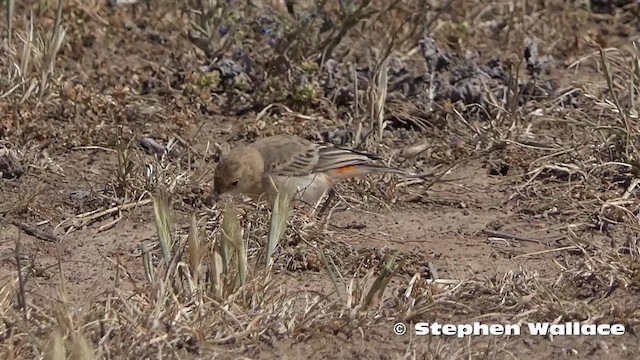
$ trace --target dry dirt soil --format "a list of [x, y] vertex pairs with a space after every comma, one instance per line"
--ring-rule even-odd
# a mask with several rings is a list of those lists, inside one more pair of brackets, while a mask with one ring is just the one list
[[[20, 177], [5, 168], [0, 183], [0, 277], [2, 300], [0, 353], [4, 359], [42, 357], [51, 331], [59, 326], [68, 341], [80, 329], [100, 358], [265, 359], [396, 359], [637, 359], [640, 347], [634, 333], [640, 315], [637, 270], [637, 207], [635, 137], [638, 113], [629, 90], [640, 75], [632, 66], [633, 41], [640, 41], [638, 2], [593, 2], [587, 10], [583, 1], [495, 2], [470, 1], [438, 2], [404, 1], [396, 14], [420, 25], [399, 32], [391, 66], [396, 86], [388, 87], [387, 128], [380, 139], [370, 115], [367, 80], [356, 98], [317, 94], [308, 102], [294, 96], [270, 97], [269, 92], [292, 91], [313, 58], [312, 46], [303, 47], [309, 59], [280, 58], [265, 39], [244, 35], [219, 56], [253, 68], [249, 88], [230, 85], [205, 74], [224, 75], [219, 59], [210, 58], [189, 39], [195, 4], [117, 5], [81, 0], [65, 3], [61, 15], [66, 33], [41, 101], [26, 92], [24, 84], [0, 100], [0, 144], [12, 152]], [[144, 200], [174, 179], [172, 210], [177, 233], [185, 235], [192, 213], [199, 220], [201, 237], [207, 244], [219, 238], [221, 204], [207, 202], [219, 153], [236, 144], [283, 132], [353, 146], [337, 137], [357, 137], [359, 122], [363, 133], [373, 130], [363, 146], [394, 165], [417, 171], [435, 169], [439, 177], [404, 182], [396, 176], [374, 175], [340, 184], [336, 204], [327, 222], [311, 223], [300, 207], [294, 208], [290, 227], [275, 254], [275, 288], [264, 289], [263, 303], [234, 305], [238, 300], [202, 300], [207, 313], [189, 323], [181, 319], [180, 307], [190, 314], [196, 305], [187, 301], [155, 302], [143, 270], [140, 244], [158, 242], [152, 202], [147, 201], [121, 210], [118, 206]], [[583, 321], [589, 323], [623, 323], [625, 336], [490, 336], [464, 337], [394, 335], [393, 323], [418, 321], [508, 323]], [[499, 58], [504, 73], [459, 87], [479, 86], [481, 97], [472, 101], [439, 94], [429, 107], [421, 103], [429, 89], [407, 90], [397, 78], [408, 76], [407, 87], [430, 82], [423, 51], [425, 25], [438, 47], [451, 61], [475, 69]], [[374, 278], [396, 250], [399, 256], [381, 301], [370, 309], [358, 311], [335, 291], [319, 251], [322, 247], [347, 283], [372, 271]], [[371, 74], [372, 43], [383, 47], [384, 23], [352, 28], [330, 56], [338, 64], [357, 64], [335, 72], [337, 87], [351, 84], [356, 67], [364, 79]], [[30, 9], [34, 12], [35, 33], [45, 44], [54, 25], [57, 2], [49, 7], [16, 5], [13, 44], [3, 43], [4, 68], [20, 62]], [[249, 266], [261, 266], [270, 206], [236, 199], [249, 240]], [[537, 76], [538, 93], [521, 85], [532, 79], [523, 55], [530, 39], [536, 38], [538, 57], [550, 56]], [[138, 146], [144, 136], [164, 145], [177, 138], [178, 156], [159, 160]], [[26, 78], [38, 84], [43, 46], [33, 51], [33, 68]], [[610, 83], [597, 48], [618, 49], [608, 51]], [[232, 55], [238, 45], [254, 63], [250, 66]], [[20, 253], [25, 289], [20, 289], [15, 254]], [[289, 62], [290, 68], [272, 76], [273, 67]], [[306, 79], [326, 85], [326, 78], [312, 73]], [[287, 84], [267, 86], [260, 74]], [[626, 126], [609, 90], [616, 91]], [[272, 13], [294, 19], [284, 8]], [[381, 17], [378, 21], [398, 25], [398, 20]], [[26, 300], [26, 310], [17, 302], [21, 292]], [[12, 89], [9, 80], [3, 80], [3, 93]], [[173, 318], [155, 319], [165, 309]], [[160, 176], [145, 181], [145, 170]], [[504, 92], [518, 88], [518, 96]]]

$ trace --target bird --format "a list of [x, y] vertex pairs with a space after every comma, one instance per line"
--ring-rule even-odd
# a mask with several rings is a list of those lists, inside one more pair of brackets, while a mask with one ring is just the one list
[[322, 197], [337, 183], [345, 179], [357, 177], [375, 172], [394, 173], [402, 175], [412, 175], [404, 170], [374, 163], [374, 160], [379, 160], [379, 156], [363, 151], [342, 147], [328, 143], [318, 143], [292, 135], [275, 135], [257, 140], [249, 144], [237, 145], [221, 158], [215, 170], [212, 197], [216, 199], [223, 195], [235, 195], [242, 194], [254, 199], [266, 196], [269, 201], [273, 201], [277, 193], [283, 189], [293, 194], [293, 198], [312, 205], [317, 205]]

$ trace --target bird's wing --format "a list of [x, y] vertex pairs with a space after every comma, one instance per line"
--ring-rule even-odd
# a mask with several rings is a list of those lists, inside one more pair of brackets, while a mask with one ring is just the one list
[[319, 154], [316, 147], [311, 143], [297, 137], [288, 135], [279, 135], [260, 139], [250, 145], [257, 149], [261, 154], [265, 163], [265, 171], [273, 175], [284, 176], [303, 176], [308, 175], [314, 172], [314, 167], [318, 160]]
[[356, 150], [343, 148], [329, 144], [319, 144], [293, 136], [283, 135], [266, 138], [256, 141], [252, 145], [260, 151], [265, 161], [266, 170], [273, 175], [288, 176], [305, 176], [313, 173], [330, 172], [332, 176], [345, 177], [376, 170], [389, 171], [394, 170], [383, 166], [378, 166], [370, 163], [372, 159], [378, 159], [376, 155]]
[[361, 165], [368, 165], [375, 156], [373, 155], [358, 151], [347, 149], [329, 145], [317, 145], [318, 156], [318, 160], [314, 168], [314, 172], [323, 172], [330, 171], [346, 167]]
[[346, 166], [359, 165], [367, 162], [374, 156], [363, 153], [341, 148], [328, 144], [318, 144], [295, 136], [287, 135], [280, 135], [265, 138], [258, 140], [251, 145], [260, 151], [265, 161], [266, 170], [272, 174], [286, 176], [302, 176], [318, 172], [323, 172]]

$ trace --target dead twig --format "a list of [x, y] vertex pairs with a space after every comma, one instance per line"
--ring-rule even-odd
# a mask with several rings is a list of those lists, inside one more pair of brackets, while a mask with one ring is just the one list
[[[547, 246], [550, 246], [549, 243], [546, 243], [541, 240], [529, 237], [511, 234], [496, 231], [487, 229], [483, 229], [482, 232], [487, 235], [493, 237], [501, 238], [507, 240], [511, 240], [527, 242], [535, 243]], [[563, 236], [559, 236], [550, 240], [550, 241], [554, 241], [563, 238]]]
[[[133, 202], [110, 208], [101, 210], [96, 210], [88, 213], [76, 215], [74, 218], [66, 220], [57, 226], [58, 228], [67, 222], [73, 222], [70, 226], [74, 229], [83, 227], [88, 225], [107, 215], [114, 214], [112, 213], [130, 209], [138, 206], [142, 206], [148, 204], [153, 200], [150, 199], [146, 199], [134, 202]], [[105, 230], [104, 225], [99, 231]], [[117, 222], [119, 219], [116, 219]]]
[[35, 237], [42, 240], [56, 243], [60, 243], [62, 240], [60, 237], [37, 228], [34, 226], [15, 220], [11, 222], [27, 234]]

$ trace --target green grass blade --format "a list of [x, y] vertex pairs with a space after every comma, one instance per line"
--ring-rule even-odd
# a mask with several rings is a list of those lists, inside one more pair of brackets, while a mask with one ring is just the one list
[[365, 300], [363, 304], [365, 309], [381, 299], [385, 289], [387, 285], [391, 278], [390, 275], [393, 271], [393, 267], [400, 252], [396, 252], [386, 263], [382, 269], [369, 290], [366, 295]]
[[173, 245], [173, 242], [171, 230], [171, 221], [169, 211], [169, 201], [168, 196], [164, 191], [160, 191], [153, 199], [153, 203], [155, 220], [157, 230], [163, 256], [166, 261], [170, 261], [171, 255], [171, 249]]
[[236, 208], [231, 202], [227, 203], [223, 212], [222, 235], [221, 248], [220, 248], [224, 266], [223, 271], [225, 274], [229, 273], [230, 264], [237, 252], [239, 244], [238, 238], [241, 238], [241, 228]]
[[284, 190], [278, 192], [273, 205], [273, 210], [271, 214], [270, 223], [268, 233], [267, 244], [266, 265], [269, 270], [273, 264], [273, 254], [278, 243], [285, 233], [286, 232], [288, 216], [291, 210], [291, 203], [293, 198], [293, 194]]
[[238, 266], [238, 272], [240, 284], [241, 287], [245, 286], [247, 282], [248, 264], [246, 242], [240, 236], [239, 242], [238, 253], [237, 251], [238, 257], [237, 256]]
[[222, 254], [221, 245], [221, 241], [215, 241], [212, 246], [212, 250], [210, 256], [209, 268], [209, 272], [211, 275], [211, 289], [214, 295], [219, 298], [222, 297], [224, 286], [223, 282], [224, 266], [224, 260]]
[[149, 283], [152, 283], [155, 279], [155, 272], [153, 268], [152, 257], [151, 259], [151, 254], [146, 244], [140, 244], [141, 251], [142, 255], [144, 272], [147, 279]]
[[333, 263], [334, 262], [330, 262], [325, 252], [323, 247], [320, 247], [320, 252], [321, 258], [329, 274], [330, 278], [335, 290], [338, 297], [341, 297], [340, 287], [338, 284], [338, 280], [336, 274], [337, 270]]
[[196, 216], [194, 212], [191, 217], [191, 221], [188, 236], [188, 241], [189, 265], [193, 279], [195, 284], [197, 284], [199, 270], [202, 257], [200, 241], [198, 237], [198, 230]]

